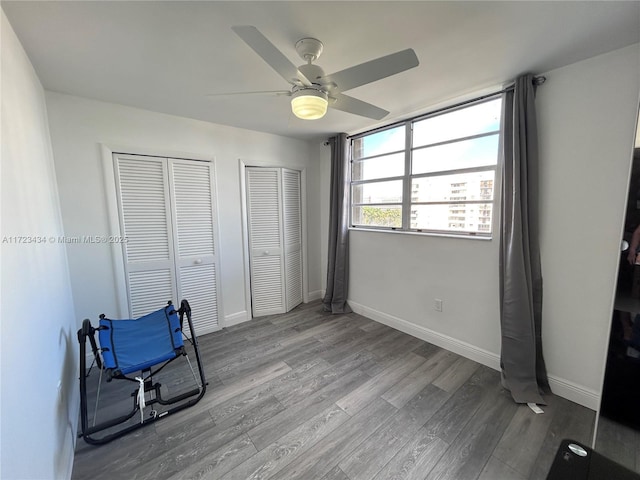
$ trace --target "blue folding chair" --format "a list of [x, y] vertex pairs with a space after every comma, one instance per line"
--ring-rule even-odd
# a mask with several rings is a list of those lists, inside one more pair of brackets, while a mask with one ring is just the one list
[[[103, 444], [141, 427], [196, 404], [205, 394], [207, 385], [191, 317], [191, 309], [187, 300], [182, 300], [180, 309], [176, 310], [170, 301], [166, 307], [136, 319], [112, 320], [101, 314], [98, 328], [94, 328], [86, 318], [78, 332], [80, 351], [81, 436], [89, 444]], [[101, 389], [105, 389], [104, 379], [109, 384], [114, 379], [137, 383], [134, 392], [115, 389], [109, 393], [106, 407], [115, 402], [119, 392], [133, 398], [133, 406], [123, 414], [116, 414], [97, 422]], [[167, 398], [163, 397], [163, 389], [171, 392], [172, 388], [155, 380], [165, 368], [177, 360], [182, 360], [188, 368], [166, 368], [167, 378], [178, 385], [175, 389], [178, 393], [174, 393]], [[88, 395], [90, 389], [95, 394], [95, 406], [92, 425], [89, 425], [88, 408]], [[86, 364], [86, 342], [88, 338], [95, 358], [88, 370]], [[100, 372], [96, 384], [89, 388], [88, 382], [94, 363]], [[184, 392], [185, 374], [190, 372], [193, 379], [193, 387]], [[194, 354], [197, 365], [197, 376], [189, 357], [189, 351]], [[186, 316], [190, 336], [183, 334], [184, 316]], [[147, 407], [152, 409], [147, 417], [144, 412]], [[98, 332], [99, 348], [94, 338]], [[139, 412], [139, 421], [132, 418]]]

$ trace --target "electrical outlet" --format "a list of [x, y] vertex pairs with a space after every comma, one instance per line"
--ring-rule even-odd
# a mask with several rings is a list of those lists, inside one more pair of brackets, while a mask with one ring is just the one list
[[436, 299], [438, 298], [434, 299], [434, 307], [436, 311], [441, 312], [443, 311], [443, 301], [440, 299]]

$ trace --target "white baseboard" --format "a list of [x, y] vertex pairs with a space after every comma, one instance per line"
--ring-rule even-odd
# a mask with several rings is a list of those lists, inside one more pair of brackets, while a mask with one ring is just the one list
[[[500, 358], [498, 354], [483, 349], [465, 342], [391, 315], [348, 300], [349, 304], [354, 312], [435, 345], [470, 359], [500, 372]], [[597, 411], [600, 400], [598, 393], [585, 387], [549, 374], [549, 381], [552, 391], [557, 395], [584, 406]]]
[[599, 410], [600, 400], [600, 395], [595, 391], [561, 378], [548, 374], [548, 378], [551, 389], [554, 394], [579, 404], [595, 411]]
[[472, 345], [415, 324], [405, 320], [370, 308], [360, 304], [348, 300], [348, 304], [352, 307], [353, 311], [366, 317], [384, 324], [425, 341], [480, 363], [496, 370], [500, 370], [499, 356], [495, 354]]
[[309, 292], [308, 295], [308, 302], [306, 303], [313, 301], [322, 299], [324, 296], [324, 290], [315, 290], [317, 291]]
[[246, 311], [242, 311], [229, 315], [225, 316], [224, 321], [224, 327], [228, 327], [242, 323], [247, 322], [245, 321], [251, 320], [251, 315]]

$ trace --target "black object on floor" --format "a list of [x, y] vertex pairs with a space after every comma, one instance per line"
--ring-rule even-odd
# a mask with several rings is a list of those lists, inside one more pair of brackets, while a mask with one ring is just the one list
[[546, 480], [640, 480], [640, 475], [622, 466], [574, 440], [566, 439], [561, 442]]

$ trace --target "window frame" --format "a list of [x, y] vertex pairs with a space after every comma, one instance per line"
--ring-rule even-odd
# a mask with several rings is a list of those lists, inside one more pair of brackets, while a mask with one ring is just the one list
[[[482, 239], [492, 239], [498, 217], [496, 209], [499, 197], [498, 187], [501, 183], [501, 168], [502, 160], [501, 149], [503, 130], [503, 111], [501, 111], [498, 129], [476, 134], [462, 136], [413, 147], [414, 124], [424, 120], [496, 100], [504, 100], [502, 92], [497, 92], [457, 104], [351, 136], [349, 154], [350, 166], [349, 201], [349, 230], [386, 232]], [[412, 174], [413, 155], [415, 151], [497, 135], [498, 144], [495, 164]], [[491, 200], [481, 199], [473, 200], [413, 201], [412, 192], [414, 179], [480, 172], [493, 171], [493, 194]], [[442, 205], [459, 206], [477, 205], [479, 210], [483, 210], [482, 205], [491, 204], [491, 217], [489, 231], [483, 233], [478, 222], [478, 231], [419, 228], [411, 226], [412, 214], [416, 206], [431, 205]], [[354, 158], [354, 141], [404, 125], [405, 133], [404, 149], [391, 151], [379, 154]], [[381, 157], [402, 154], [404, 154], [404, 174], [399, 176], [377, 178], [365, 180], [353, 180], [354, 165], [364, 161]], [[384, 203], [372, 203], [354, 202], [354, 186], [363, 185], [396, 180], [402, 181], [402, 202]], [[354, 208], [367, 207], [400, 207], [402, 214], [400, 227], [359, 224], [354, 224]]]

